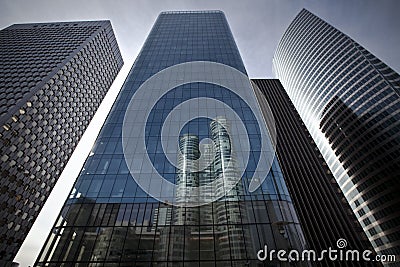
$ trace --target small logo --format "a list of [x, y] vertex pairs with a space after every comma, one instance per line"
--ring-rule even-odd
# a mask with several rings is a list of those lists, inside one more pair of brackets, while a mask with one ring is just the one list
[[345, 239], [341, 238], [338, 239], [336, 244], [339, 249], [341, 249], [347, 247], [347, 241]]

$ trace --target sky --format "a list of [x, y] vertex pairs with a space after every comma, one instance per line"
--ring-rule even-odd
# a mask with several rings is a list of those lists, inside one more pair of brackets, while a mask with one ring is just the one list
[[244, 0], [240, 1], [224, 0], [205, 0], [201, 1], [191, 0], [186, 1], [182, 0], [117, 0], [113, 1], [99, 0], [42, 1], [0, 0], [0, 29], [16, 23], [92, 20], [110, 20], [112, 25], [125, 63], [59, 179], [50, 196], [15, 259], [23, 267], [32, 266], [54, 222], [95, 140], [104, 120], [151, 28], [160, 12], [171, 10], [224, 10], [250, 78], [275, 78], [272, 69], [272, 60], [275, 49], [283, 33], [295, 16], [304, 7], [348, 35], [396, 71], [400, 73], [400, 54], [398, 50], [400, 39], [400, 0], [335, 0], [298, 0]]

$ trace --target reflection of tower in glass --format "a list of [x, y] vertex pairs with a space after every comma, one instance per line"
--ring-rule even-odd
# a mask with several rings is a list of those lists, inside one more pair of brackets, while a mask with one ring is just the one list
[[197, 207], [186, 207], [186, 205], [191, 206], [193, 201], [197, 203], [197, 193], [193, 198], [193, 190], [197, 190], [199, 183], [199, 165], [198, 160], [200, 156], [199, 145], [199, 139], [196, 135], [186, 134], [180, 137], [179, 144], [180, 153], [178, 153], [178, 168], [176, 182], [177, 187], [176, 198], [177, 205], [174, 209], [173, 218], [173, 226], [170, 230], [169, 255], [173, 260], [182, 260], [184, 256], [187, 259], [197, 259], [193, 252], [197, 251], [198, 247], [196, 245], [197, 241], [193, 234], [197, 230], [197, 226], [199, 223], [199, 213]]
[[[215, 179], [215, 174], [213, 165], [214, 161], [214, 155], [215, 151], [214, 146], [211, 142], [206, 144], [201, 144], [200, 148], [201, 152], [201, 160], [199, 164], [199, 186], [203, 188], [199, 194], [200, 201], [203, 203], [211, 203], [215, 198], [215, 194], [216, 186], [212, 183]], [[212, 226], [210, 227], [213, 223], [213, 219], [212, 204], [207, 204], [205, 205], [201, 205], [199, 210], [200, 214], [199, 217], [200, 219], [201, 231], [206, 230], [206, 231], [211, 230], [212, 234]]]
[[[193, 201], [197, 202], [197, 197], [191, 197], [194, 195], [189, 192], [193, 192], [194, 188], [199, 186], [199, 174], [198, 176], [199, 165], [198, 160], [200, 156], [199, 145], [199, 138], [195, 135], [189, 134], [185, 134], [180, 138], [179, 145], [180, 153], [178, 153], [178, 169], [176, 183], [177, 184], [176, 201], [179, 206], [184, 206], [184, 203], [193, 202]], [[182, 217], [178, 220], [183, 222]]]
[[[161, 257], [168, 255], [170, 259], [177, 260], [185, 259], [210, 258], [227, 259], [231, 257], [235, 259], [245, 258], [247, 248], [244, 237], [245, 233], [240, 215], [241, 210], [245, 213], [240, 196], [244, 194], [241, 183], [235, 185], [239, 178], [229, 133], [229, 127], [225, 118], [219, 117], [210, 123], [210, 134], [213, 142], [200, 145], [198, 136], [191, 134], [183, 135], [179, 141], [178, 169], [176, 182], [177, 186], [176, 201], [178, 205], [173, 210], [173, 226], [163, 228], [161, 237], [160, 252]], [[188, 197], [188, 192], [199, 186], [202, 187], [200, 199]], [[203, 201], [199, 207], [184, 207], [192, 201]], [[211, 203], [218, 196], [219, 201]], [[237, 262], [239, 267], [244, 262]], [[206, 200], [210, 200], [210, 204], [206, 204]], [[171, 239], [166, 238], [168, 233]]]
[[[223, 198], [216, 202], [216, 221], [218, 225], [217, 229], [218, 235], [218, 253], [221, 259], [227, 258], [242, 259], [246, 253], [246, 248], [242, 223], [240, 214], [240, 210], [245, 206], [240, 207], [240, 196], [243, 195], [242, 183], [237, 183], [239, 174], [236, 167], [236, 163], [233, 149], [229, 133], [229, 125], [226, 119], [222, 117], [217, 117], [210, 125], [212, 139], [215, 147], [214, 174], [218, 182], [215, 193]], [[239, 261], [237, 264], [241, 264]]]
[[[218, 181], [216, 189], [215, 194], [220, 197], [224, 197], [224, 199], [229, 200], [235, 201], [239, 200], [239, 195], [244, 194], [239, 191], [243, 188], [238, 185], [234, 186], [238, 180], [238, 175], [241, 175], [237, 171], [236, 163], [232, 146], [229, 133], [229, 126], [226, 119], [222, 117], [218, 117], [218, 118], [211, 122], [210, 127], [212, 139], [215, 147], [215, 153], [214, 166], [215, 178], [221, 178], [216, 181]], [[231, 187], [233, 189], [228, 191]]]
[[216, 248], [214, 248], [215, 231], [213, 207], [212, 203], [215, 198], [215, 190], [216, 186], [212, 183], [215, 179], [215, 174], [213, 165], [215, 153], [215, 151], [213, 143], [200, 144], [201, 158], [199, 165], [200, 169], [199, 176], [199, 184], [202, 188], [200, 196], [202, 203], [210, 203], [199, 206], [199, 220], [200, 222], [198, 235], [199, 243], [199, 252], [201, 258], [213, 259]]
[[178, 169], [176, 183], [177, 184], [176, 201], [178, 205], [175, 210], [174, 217], [174, 223], [178, 225], [193, 225], [198, 224], [198, 209], [193, 207], [185, 207], [185, 203], [189, 204], [189, 206], [193, 206], [189, 202], [197, 201], [197, 197], [189, 194], [198, 188], [199, 184], [199, 164], [197, 159], [200, 157], [199, 144], [199, 138], [195, 135], [187, 134], [180, 137], [179, 148], [181, 153], [178, 154]]

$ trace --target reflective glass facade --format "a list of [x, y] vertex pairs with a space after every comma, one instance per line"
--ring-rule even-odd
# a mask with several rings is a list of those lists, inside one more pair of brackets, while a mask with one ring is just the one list
[[9, 266], [29, 231], [62, 171], [89, 123], [123, 64], [123, 63], [110, 21], [92, 21], [90, 22], [63, 22], [13, 25], [0, 31], [0, 175], [0, 266]]
[[279, 44], [274, 57], [274, 65], [277, 75], [320, 150], [367, 235], [378, 253], [400, 255], [400, 230], [399, 190], [400, 150], [400, 119], [399, 115], [400, 105], [399, 88], [400, 76], [395, 72], [349, 37], [306, 10], [301, 10], [284, 34]]
[[[224, 15], [221, 11], [193, 12], [162, 12], [158, 18], [131, 70], [84, 166], [36, 262], [36, 266], [263, 266], [256, 253], [266, 245], [269, 249], [284, 248], [303, 248], [304, 242], [301, 229], [277, 161], [271, 157], [271, 169], [267, 168], [268, 162], [263, 160], [263, 148], [261, 140], [266, 137], [266, 152], [274, 154], [264, 122], [260, 125], [257, 114], [245, 99], [256, 100], [237, 48]], [[266, 169], [265, 177], [256, 177], [256, 191], [248, 190], [254, 175], [262, 173]], [[240, 121], [247, 135], [240, 135]], [[274, 259], [273, 266], [287, 266]], [[161, 185], [157, 183], [159, 176], [164, 179]], [[172, 185], [174, 189], [172, 194], [167, 190]], [[132, 103], [135, 98], [140, 100]]]

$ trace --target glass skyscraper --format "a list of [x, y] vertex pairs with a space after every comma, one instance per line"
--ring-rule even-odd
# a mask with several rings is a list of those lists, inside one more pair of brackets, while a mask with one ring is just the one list
[[[39, 266], [246, 266], [263, 266], [256, 253], [266, 245], [271, 249], [303, 249], [304, 238], [278, 163], [274, 157], [274, 148], [245, 69], [224, 14], [219, 11], [184, 12], [164, 12], [160, 14], [129, 74], [106, 120], [91, 152], [35, 264]], [[276, 258], [267, 264], [289, 267], [289, 263], [279, 263]]]
[[400, 199], [399, 195], [400, 185], [400, 122], [399, 118], [400, 102], [400, 76], [386, 65], [349, 37], [306, 10], [302, 10], [290, 25], [282, 37], [274, 56], [274, 66], [277, 75], [320, 150], [367, 235], [378, 253], [400, 255]]
[[122, 66], [123, 62], [110, 21], [87, 21], [85, 22], [65, 22], [22, 24], [15, 24], [0, 31], [0, 153], [0, 266], [9, 266], [29, 231], [58, 178], [100, 104]]

